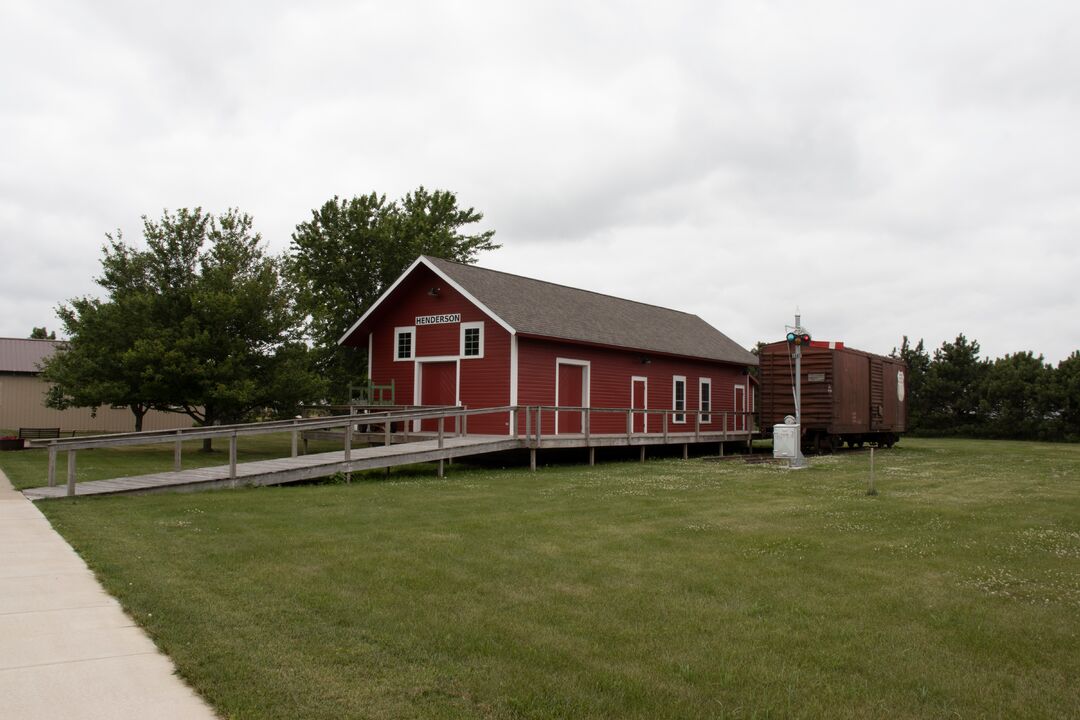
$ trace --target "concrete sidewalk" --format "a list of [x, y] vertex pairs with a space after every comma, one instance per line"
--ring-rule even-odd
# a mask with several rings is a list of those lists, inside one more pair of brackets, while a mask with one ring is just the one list
[[105, 592], [85, 564], [30, 501], [14, 490], [6, 476], [0, 471], [0, 718], [15, 720], [60, 720], [66, 718], [86, 720], [156, 719], [210, 720], [216, 717], [208, 705], [174, 674], [174, 666], [122, 610], [117, 601]]

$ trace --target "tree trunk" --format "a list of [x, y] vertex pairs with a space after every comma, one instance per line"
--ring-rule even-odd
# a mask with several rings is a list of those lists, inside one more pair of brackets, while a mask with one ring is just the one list
[[[210, 427], [214, 425], [216, 420], [208, 407], [205, 411], [203, 422], [201, 424], [205, 427]], [[212, 438], [208, 437], [203, 439], [202, 452], [207, 453], [213, 453]]]
[[133, 405], [130, 407], [135, 419], [135, 426], [134, 428], [135, 432], [141, 432], [143, 429], [143, 420], [147, 410], [141, 406]]

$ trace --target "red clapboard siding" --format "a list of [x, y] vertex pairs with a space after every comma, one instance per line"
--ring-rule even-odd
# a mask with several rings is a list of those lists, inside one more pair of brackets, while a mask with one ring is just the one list
[[[710, 423], [701, 424], [703, 429], [719, 429], [721, 425], [721, 412], [734, 410], [734, 385], [748, 385], [748, 378], [743, 367], [729, 364], [644, 354], [636, 351], [607, 349], [533, 338], [518, 338], [519, 372], [518, 405], [555, 405], [556, 363], [559, 358], [590, 361], [589, 406], [595, 408], [628, 408], [631, 404], [631, 378], [637, 375], [648, 378], [648, 409], [672, 409], [673, 376], [686, 376], [686, 410], [699, 409], [699, 379], [706, 376], [712, 379], [712, 417]], [[626, 429], [626, 415], [613, 413], [592, 413], [591, 431], [595, 433], [624, 433]], [[675, 424], [669, 417], [669, 429], [674, 432], [694, 430], [694, 416], [688, 413], [684, 424]], [[543, 418], [542, 431], [547, 434], [555, 431], [554, 413], [547, 412]], [[649, 432], [660, 432], [663, 418], [657, 415], [649, 418]], [[519, 431], [524, 432], [524, 417], [519, 419]], [[729, 417], [729, 428], [734, 429], [734, 419]], [[647, 365], [641, 361], [648, 357]]]
[[[463, 358], [459, 359], [458, 400], [470, 408], [494, 407], [509, 405], [510, 334], [494, 320], [424, 266], [420, 266], [395, 289], [367, 323], [372, 329], [371, 379], [377, 384], [388, 384], [393, 378], [398, 404], [414, 404], [421, 400], [415, 390], [415, 366], [413, 361], [397, 361], [395, 328], [415, 326], [416, 316], [461, 313], [461, 323], [483, 321], [484, 353], [483, 358]], [[415, 346], [415, 362], [422, 362], [425, 357], [456, 358], [460, 356], [460, 323], [416, 326]], [[470, 433], [508, 433], [508, 415], [470, 417], [468, 424]], [[439, 288], [436, 296], [429, 294], [431, 288]]]
[[[363, 348], [371, 337], [371, 379], [378, 385], [394, 382], [398, 404], [432, 404], [415, 385], [425, 361], [453, 364], [457, 402], [472, 409], [510, 405], [511, 334], [494, 319], [423, 264], [419, 264], [345, 341]], [[673, 432], [694, 431], [696, 410], [700, 409], [699, 380], [704, 376], [712, 379], [712, 418], [700, 427], [710, 430], [720, 429], [722, 413], [735, 410], [734, 386], [746, 387], [747, 408], [752, 410], [751, 389], [745, 365], [667, 356], [626, 349], [608, 348], [535, 337], [518, 337], [517, 405], [556, 405], [556, 370], [558, 358], [588, 362], [588, 406], [594, 408], [629, 408], [632, 403], [632, 377], [647, 377], [647, 408], [654, 410], [673, 408], [673, 376], [685, 376], [685, 423], [676, 423], [669, 417], [669, 429]], [[460, 323], [483, 322], [483, 358], [461, 358], [461, 326], [459, 322], [415, 326], [417, 316], [460, 314]], [[509, 414], [470, 417], [467, 427], [471, 433], [508, 434]], [[592, 413], [591, 428], [592, 433], [626, 433], [626, 413]], [[396, 361], [396, 328], [416, 326], [413, 360]], [[549, 411], [543, 418], [543, 433], [555, 433], [555, 414]], [[660, 432], [663, 422], [660, 415], [648, 417], [648, 432]], [[580, 420], [560, 421], [560, 430], [567, 432], [579, 429]], [[525, 432], [525, 413], [518, 417], [518, 432]], [[561, 405], [576, 404], [576, 399], [558, 398]], [[728, 429], [736, 429], [735, 419], [729, 416]], [[444, 389], [449, 381], [447, 374], [438, 386]], [[564, 382], [564, 394], [570, 391]]]

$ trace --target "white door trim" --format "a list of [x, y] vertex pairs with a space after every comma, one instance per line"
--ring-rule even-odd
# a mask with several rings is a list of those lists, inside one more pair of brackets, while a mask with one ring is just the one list
[[[633, 405], [634, 399], [634, 384], [637, 382], [643, 382], [645, 386], [644, 399], [644, 410], [648, 409], [648, 376], [631, 376], [630, 401], [629, 406], [632, 410], [631, 425], [631, 432], [634, 426], [633, 411], [635, 409]], [[643, 432], [648, 433], [648, 421], [649, 417], [648, 412], [644, 413]]]
[[[733, 398], [736, 414], [747, 411], [746, 403], [747, 389], [745, 385], [734, 385]], [[741, 432], [745, 430], [746, 417], [743, 415], [736, 415], [735, 432]], [[742, 402], [738, 401], [741, 394]]]
[[[431, 363], [455, 362], [455, 395], [454, 404], [460, 406], [460, 358], [456, 356], [430, 356], [421, 358], [416, 358], [414, 362], [414, 394], [413, 405], [417, 406], [421, 405], [422, 397], [422, 364]], [[421, 420], [413, 420], [413, 432], [419, 432], [421, 427]]]
[[[557, 357], [556, 362], [555, 385], [555, 406], [559, 407], [559, 365], [571, 365], [583, 367], [582, 376], [582, 398], [583, 407], [590, 407], [591, 361], [569, 358], [561, 358]], [[558, 434], [559, 411], [555, 411], [555, 434]], [[581, 423], [584, 429], [584, 416]]]

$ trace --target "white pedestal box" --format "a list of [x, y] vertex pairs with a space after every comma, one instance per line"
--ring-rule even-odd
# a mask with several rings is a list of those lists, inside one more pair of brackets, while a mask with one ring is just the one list
[[773, 426], [773, 457], [780, 459], [795, 459], [798, 454], [800, 439], [800, 425], [796, 424], [778, 424]]

